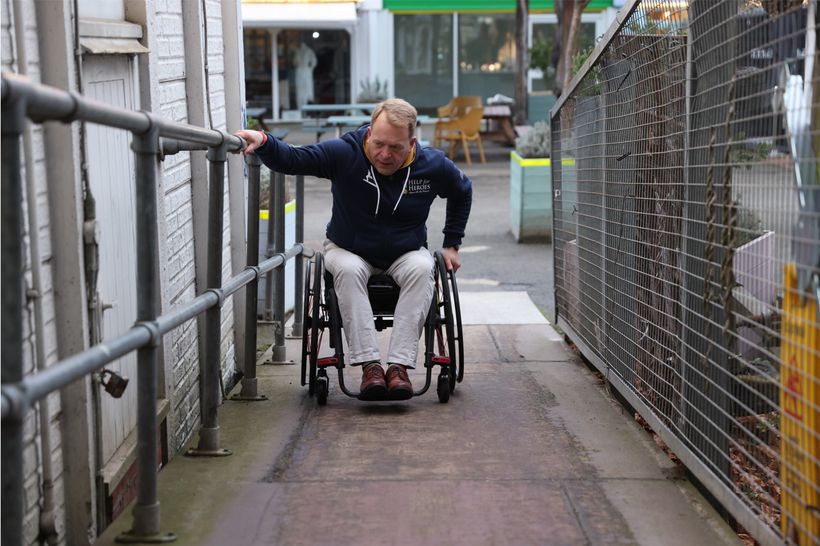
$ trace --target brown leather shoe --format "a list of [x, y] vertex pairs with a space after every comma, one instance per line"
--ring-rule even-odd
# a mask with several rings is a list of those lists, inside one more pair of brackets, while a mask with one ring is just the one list
[[412, 385], [410, 381], [405, 367], [398, 364], [391, 364], [387, 369], [386, 374], [388, 398], [392, 400], [405, 400], [411, 398], [413, 394]]
[[387, 389], [385, 381], [385, 373], [380, 363], [376, 362], [371, 362], [362, 366], [362, 379], [359, 398], [362, 400], [373, 400], [386, 399], [387, 395]]

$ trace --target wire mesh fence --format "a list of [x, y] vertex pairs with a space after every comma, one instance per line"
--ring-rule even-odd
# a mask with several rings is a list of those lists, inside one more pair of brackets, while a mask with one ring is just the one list
[[628, 2], [615, 26], [604, 36], [555, 110], [551, 121], [556, 300], [559, 324], [744, 528], [762, 543], [820, 544], [820, 314], [820, 183], [816, 166], [820, 147], [820, 89], [815, 42], [816, 1], [752, 0], [636, 1]]

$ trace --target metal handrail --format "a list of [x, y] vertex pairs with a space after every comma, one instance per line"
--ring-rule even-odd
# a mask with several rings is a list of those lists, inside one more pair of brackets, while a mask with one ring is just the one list
[[[302, 231], [297, 228], [296, 243], [285, 252], [282, 238], [276, 253], [257, 265], [257, 247], [249, 248], [247, 268], [227, 281], [222, 283], [224, 166], [228, 152], [236, 153], [244, 149], [244, 141], [225, 132], [162, 119], [149, 112], [128, 110], [101, 103], [74, 93], [43, 85], [14, 74], [2, 74], [2, 187], [3, 249], [2, 276], [4, 296], [2, 311], [3, 344], [0, 407], [2, 414], [2, 474], [4, 497], [2, 521], [2, 541], [16, 544], [22, 542], [23, 464], [23, 420], [35, 402], [135, 350], [138, 354], [137, 480], [138, 488], [132, 529], [120, 538], [127, 540], [174, 541], [174, 533], [160, 533], [157, 492], [158, 442], [157, 404], [158, 348], [164, 334], [205, 312], [205, 350], [200, 366], [202, 381], [202, 425], [195, 455], [228, 455], [230, 451], [220, 448], [217, 415], [219, 403], [221, 310], [224, 299], [248, 285], [246, 329], [256, 331], [256, 286], [260, 277], [280, 268], [290, 259], [313, 254], [302, 245]], [[22, 195], [19, 141], [26, 116], [33, 121], [84, 121], [127, 130], [134, 134], [132, 148], [136, 157], [136, 216], [145, 228], [137, 230], [137, 281], [138, 303], [136, 324], [124, 334], [62, 360], [40, 372], [23, 377], [22, 346], [22, 296], [11, 287], [18, 284], [22, 270], [22, 237], [13, 236], [22, 233], [20, 205]], [[209, 165], [209, 201], [207, 271], [207, 290], [193, 299], [159, 316], [159, 301], [156, 161], [164, 155], [193, 149], [207, 149]], [[255, 399], [265, 399], [256, 395], [255, 336], [246, 336], [244, 381], [243, 395], [247, 384]], [[255, 156], [247, 157], [251, 184], [258, 184], [260, 163]], [[295, 269], [296, 314], [300, 314], [301, 284], [301, 267]], [[277, 303], [284, 301], [284, 274], [275, 286]], [[258, 235], [258, 222], [248, 221], [248, 242]], [[284, 214], [284, 192], [277, 192], [281, 198], [270, 208]], [[303, 226], [303, 202], [297, 201], [297, 227]], [[249, 208], [258, 208], [258, 191], [249, 197]], [[297, 177], [297, 196], [303, 197], [303, 177]], [[276, 318], [284, 323], [283, 311]]]
[[45, 370], [27, 376], [18, 383], [4, 383], [1, 389], [2, 419], [22, 419], [29, 407], [52, 392], [58, 390], [143, 346], [150, 342], [154, 336], [163, 335], [220, 303], [225, 298], [280, 266], [290, 259], [306, 253], [302, 244], [297, 242], [285, 254], [278, 254], [266, 260], [258, 266], [249, 266], [226, 282], [221, 289], [210, 289], [190, 301], [151, 321], [139, 322], [122, 335], [92, 347], [56, 363]]

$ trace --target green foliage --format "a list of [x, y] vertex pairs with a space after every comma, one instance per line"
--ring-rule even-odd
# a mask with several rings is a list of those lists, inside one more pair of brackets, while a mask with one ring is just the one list
[[373, 103], [382, 101], [387, 98], [388, 88], [388, 83], [386, 78], [382, 83], [378, 78], [374, 78], [372, 81], [368, 79], [360, 81], [360, 91], [356, 102], [365, 103]]
[[545, 121], [537, 121], [534, 125], [524, 136], [516, 138], [516, 152], [523, 158], [548, 158], [550, 155], [550, 127]]
[[[595, 63], [585, 75], [577, 91], [577, 95], [582, 96], [597, 96], [601, 94], [601, 87], [600, 82], [602, 81], [600, 63]], [[573, 56], [570, 68], [570, 78], [573, 78], [582, 68], [596, 47], [591, 45]]]
[[762, 222], [755, 212], [750, 209], [743, 206], [738, 206], [736, 213], [735, 236], [735, 243], [734, 247], [737, 248], [753, 240], [763, 234], [763, 229]]
[[773, 148], [772, 144], [765, 142], [746, 142], [746, 133], [741, 131], [732, 136], [731, 161], [736, 164], [744, 162], [746, 168], [751, 168], [750, 163], [760, 162], [766, 160]]
[[539, 38], [534, 40], [532, 47], [529, 52], [530, 60], [530, 68], [539, 69], [546, 75], [548, 71], [552, 66], [551, 59], [554, 45], [551, 41], [543, 40]]
[[258, 119], [250, 116], [246, 115], [246, 119], [245, 128], [251, 130], [260, 130], [261, 128]]
[[592, 53], [594, 49], [594, 46], [590, 46], [582, 50], [581, 50], [573, 56], [571, 65], [570, 70], [571, 77], [575, 76], [578, 73]]
[[644, 17], [639, 18], [634, 18], [631, 22], [626, 25], [627, 32], [634, 34], [662, 34], [664, 33], [660, 26], [656, 22]]

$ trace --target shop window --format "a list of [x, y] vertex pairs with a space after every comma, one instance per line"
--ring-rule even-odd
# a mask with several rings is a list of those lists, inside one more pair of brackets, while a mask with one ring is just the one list
[[452, 14], [397, 14], [394, 21], [395, 69], [395, 84], [396, 94], [414, 104], [419, 111], [425, 113], [432, 113], [437, 107], [447, 103], [453, 95], [453, 18]]
[[279, 32], [277, 45], [280, 89], [280, 105], [283, 111], [297, 112], [302, 105], [309, 104], [350, 103], [350, 36], [345, 30], [303, 30], [287, 29]]
[[285, 119], [296, 119], [300, 117], [299, 108], [305, 104], [322, 104], [347, 103], [351, 102], [350, 51], [350, 36], [346, 30], [318, 30], [284, 29], [273, 32], [267, 29], [246, 28], [244, 32], [245, 65], [246, 75], [246, 94], [248, 106], [267, 108], [262, 117], [274, 117], [271, 107], [273, 100], [273, 40], [275, 35], [276, 44], [276, 69], [279, 117]]
[[[272, 101], [272, 57], [271, 32], [267, 29], [250, 28], [245, 30], [243, 36], [245, 71], [245, 87], [248, 107], [255, 107], [270, 108]], [[270, 112], [266, 112], [266, 117], [270, 117]]]
[[477, 95], [485, 99], [499, 93], [510, 97], [514, 96], [514, 81], [516, 52], [514, 18], [514, 14], [460, 14], [458, 19], [459, 23], [459, 70], [458, 87], [460, 95]]

